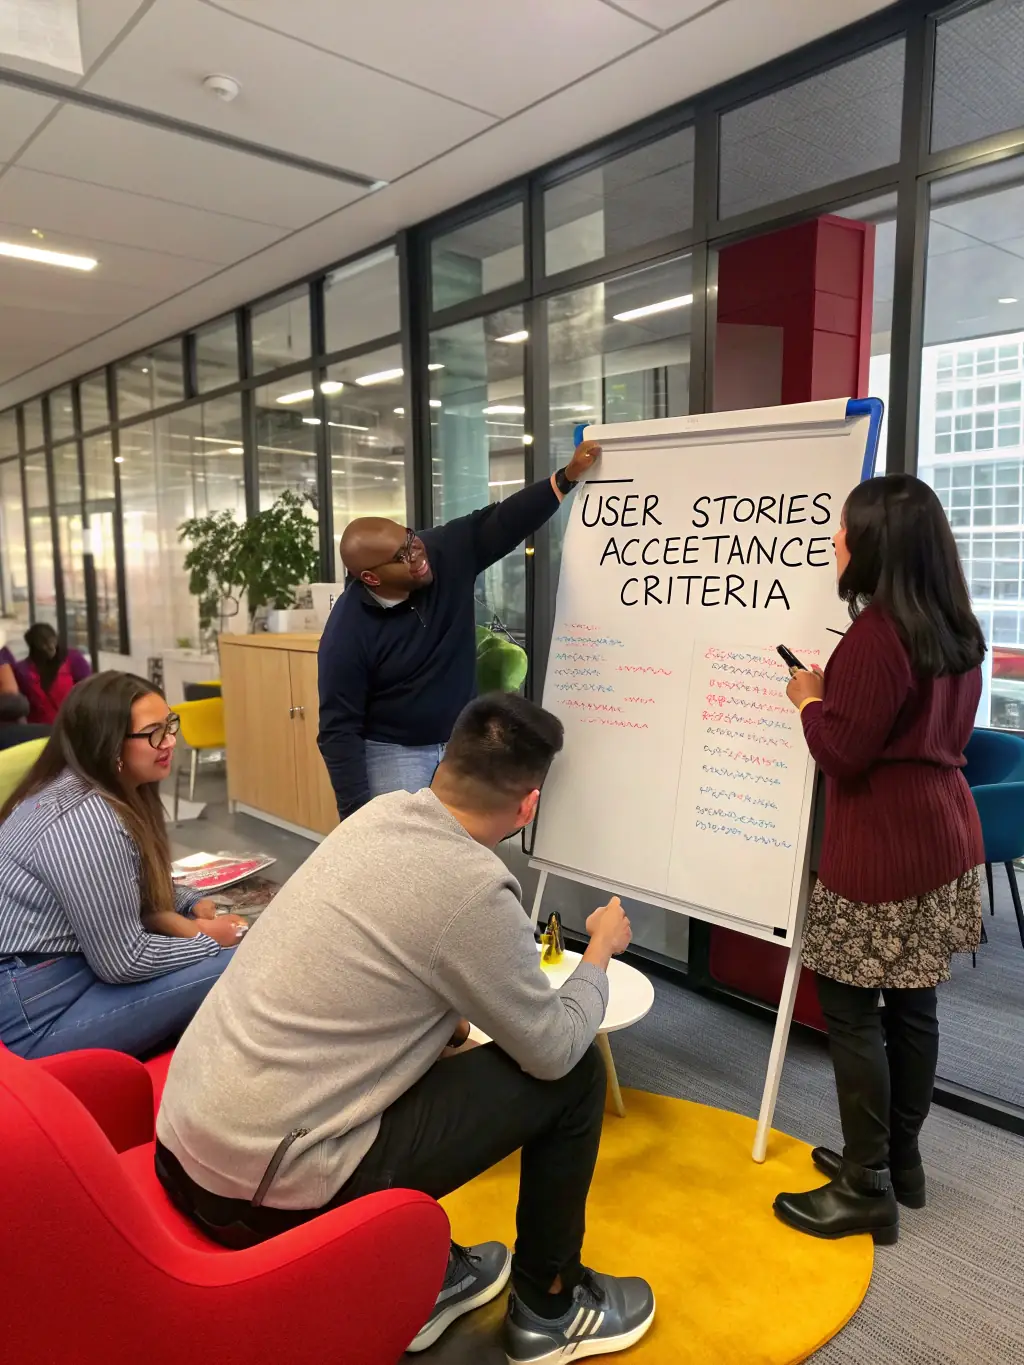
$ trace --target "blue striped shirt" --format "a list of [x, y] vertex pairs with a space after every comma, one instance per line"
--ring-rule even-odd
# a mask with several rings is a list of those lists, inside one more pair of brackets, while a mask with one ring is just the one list
[[[21, 803], [0, 826], [0, 957], [25, 953], [82, 954], [95, 975], [107, 983], [118, 984], [150, 980], [221, 951], [216, 942], [204, 933], [188, 939], [147, 933], [141, 923], [141, 859], [135, 844], [108, 801], [69, 769], [43, 790]], [[203, 894], [176, 887], [175, 902], [178, 912], [186, 915]]]

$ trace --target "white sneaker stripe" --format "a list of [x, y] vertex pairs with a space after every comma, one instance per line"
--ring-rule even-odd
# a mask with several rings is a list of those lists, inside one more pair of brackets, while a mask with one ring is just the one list
[[589, 1310], [581, 1307], [573, 1321], [566, 1330], [566, 1336], [570, 1339], [575, 1336], [582, 1330], [582, 1320], [587, 1317]]

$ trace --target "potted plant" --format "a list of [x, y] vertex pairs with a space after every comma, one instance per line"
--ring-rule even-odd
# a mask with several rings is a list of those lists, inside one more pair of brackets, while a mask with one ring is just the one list
[[190, 574], [189, 591], [198, 598], [201, 630], [208, 633], [215, 623], [222, 629], [226, 618], [238, 613], [241, 593], [246, 595], [250, 630], [254, 629], [257, 615], [265, 609], [286, 610], [295, 605], [297, 586], [315, 579], [320, 565], [316, 524], [305, 514], [306, 499], [286, 490], [270, 508], [239, 524], [228, 511], [188, 520], [179, 527], [179, 539], [190, 544], [184, 563]]

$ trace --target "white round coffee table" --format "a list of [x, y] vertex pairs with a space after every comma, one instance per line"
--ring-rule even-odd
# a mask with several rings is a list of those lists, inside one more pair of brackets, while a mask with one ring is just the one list
[[[608, 966], [609, 996], [605, 1016], [596, 1040], [606, 1068], [610, 1096], [614, 1110], [620, 1117], [626, 1115], [612, 1054], [607, 1035], [635, 1024], [649, 1012], [654, 1002], [654, 989], [652, 984], [640, 971], [614, 957]], [[552, 988], [557, 989], [572, 975], [581, 960], [581, 954], [566, 950], [558, 967], [542, 968]], [[469, 1043], [478, 1045], [490, 1042], [490, 1037], [471, 1024]]]

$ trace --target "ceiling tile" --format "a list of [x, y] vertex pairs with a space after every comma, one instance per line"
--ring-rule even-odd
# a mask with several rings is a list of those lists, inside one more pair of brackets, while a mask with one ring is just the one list
[[[144, 7], [146, 0], [81, 0], [78, 6], [83, 65], [86, 72], [95, 64], [105, 50], [112, 44], [138, 11]], [[74, 73], [41, 63], [18, 59], [5, 54], [0, 56], [0, 65], [71, 86], [79, 84], [82, 78]]]
[[[193, 0], [176, 0], [153, 7], [88, 84], [91, 91], [164, 114], [379, 179], [391, 180], [491, 125], [490, 116], [232, 16]], [[223, 103], [202, 87], [202, 78], [211, 73], [228, 74], [241, 83], [241, 93], [232, 103]], [[386, 23], [393, 42], [399, 29], [390, 15]]]
[[0, 164], [11, 159], [56, 105], [55, 101], [40, 95], [0, 83]]
[[18, 164], [34, 169], [165, 200], [287, 228], [297, 227], [355, 200], [364, 192], [324, 176], [308, 173], [195, 139], [81, 108], [64, 107], [31, 146]]
[[709, 8], [711, 0], [616, 0], [617, 7], [658, 28], [664, 30], [685, 22], [696, 14]]
[[[209, 276], [220, 268], [213, 262], [97, 241], [77, 232], [63, 233], [47, 233], [37, 244], [45, 248], [95, 258], [99, 264], [92, 272], [76, 272], [30, 262], [3, 261], [15, 281], [37, 286], [42, 282], [78, 281], [94, 287], [99, 293], [110, 284], [124, 284], [145, 289], [152, 297], [164, 298]], [[35, 241], [24, 228], [7, 223], [0, 212], [0, 238], [29, 245]]]
[[386, 4], [339, 5], [336, 0], [292, 0], [285, 6], [277, 0], [216, 0], [218, 7], [466, 103], [504, 117], [570, 83], [652, 37], [650, 29], [597, 0], [489, 0], [391, 0]]
[[114, 243], [224, 264], [232, 263], [280, 238], [284, 229], [125, 192], [13, 166], [0, 180], [0, 219], [24, 228], [36, 227], [48, 233], [77, 232], [96, 241]]

